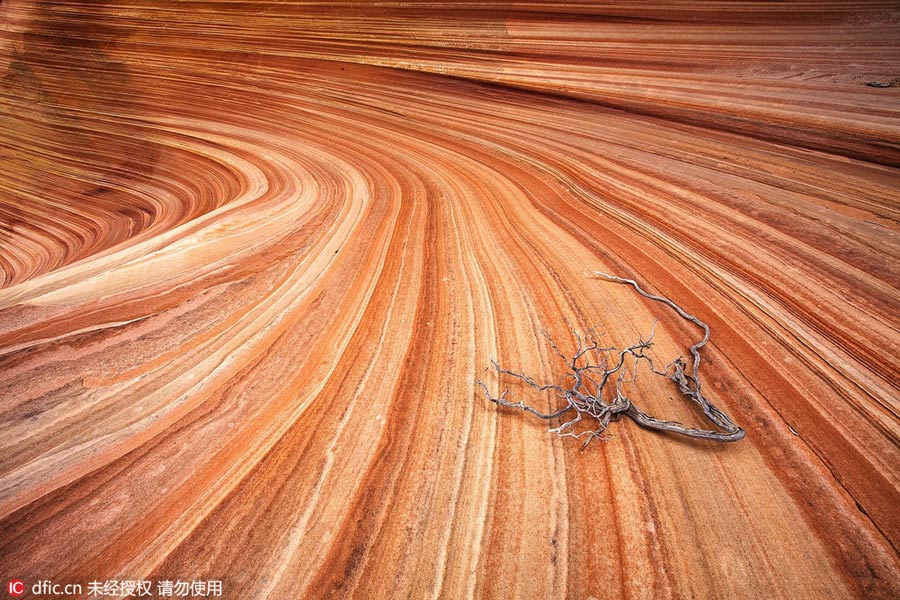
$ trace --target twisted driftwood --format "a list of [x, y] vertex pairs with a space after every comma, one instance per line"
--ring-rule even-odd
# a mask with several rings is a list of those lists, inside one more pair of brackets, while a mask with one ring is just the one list
[[[566, 416], [570, 418], [550, 431], [559, 435], [578, 438], [587, 437], [584, 446], [604, 432], [611, 421], [617, 421], [623, 414], [644, 428], [674, 433], [690, 437], [722, 442], [739, 441], [746, 433], [702, 394], [699, 370], [701, 359], [699, 350], [709, 342], [710, 328], [667, 298], [647, 293], [633, 280], [595, 272], [595, 276], [617, 283], [629, 284], [642, 296], [667, 305], [672, 308], [683, 318], [703, 329], [703, 338], [689, 348], [693, 359], [690, 375], [686, 372], [687, 366], [681, 355], [659, 371], [645, 351], [652, 346], [656, 322], [648, 338], [621, 350], [614, 347], [601, 347], [597, 341], [593, 329], [587, 331], [583, 337], [575, 330], [578, 347], [572, 358], [564, 355], [550, 335], [544, 334], [553, 350], [564, 361], [569, 371], [563, 381], [571, 380], [571, 385], [539, 384], [528, 375], [504, 369], [495, 360], [491, 361], [498, 375], [514, 377], [539, 392], [552, 391], [566, 404], [553, 413], [543, 413], [524, 403], [507, 400], [508, 388], [499, 396], [493, 396], [483, 381], [477, 381], [489, 400], [501, 406], [523, 410], [545, 420], [553, 420]], [[704, 415], [721, 431], [687, 427], [677, 422], [662, 420], [652, 417], [635, 405], [625, 394], [623, 386], [634, 382], [640, 361], [646, 361], [652, 373], [666, 378], [675, 383], [682, 394], [700, 406]], [[594, 422], [594, 428], [579, 431], [575, 426], [586, 418]], [[598, 355], [601, 360], [592, 362]], [[630, 361], [631, 375], [628, 366]]]

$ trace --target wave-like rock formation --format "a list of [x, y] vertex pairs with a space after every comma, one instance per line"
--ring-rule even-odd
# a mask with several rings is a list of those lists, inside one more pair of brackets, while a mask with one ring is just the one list
[[[900, 86], [900, 14], [894, 1], [750, 2], [180, 2], [3, 0], [0, 16], [0, 577], [84, 584], [94, 580], [221, 580], [226, 598], [666, 598], [900, 598]], [[651, 432], [623, 419], [589, 447], [547, 433], [547, 423], [488, 403], [474, 381], [499, 389], [505, 383], [483, 371], [492, 358], [551, 382], [564, 371], [541, 332], [572, 348], [572, 330], [594, 326], [620, 348], [657, 329], [652, 352], [662, 360], [686, 353], [699, 331], [665, 307], [591, 275], [596, 270], [632, 278], [710, 324], [713, 338], [704, 353], [705, 393], [748, 432], [741, 443], [718, 444]], [[703, 416], [668, 381], [639, 375], [628, 392], [648, 413], [700, 427]], [[555, 401], [512, 385], [512, 395], [548, 409]]]

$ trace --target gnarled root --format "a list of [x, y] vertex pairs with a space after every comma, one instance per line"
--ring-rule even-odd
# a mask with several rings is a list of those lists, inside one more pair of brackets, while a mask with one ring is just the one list
[[[746, 433], [702, 394], [700, 375], [700, 349], [708, 343], [710, 336], [709, 327], [667, 298], [647, 293], [633, 280], [596, 272], [595, 276], [617, 283], [629, 284], [642, 296], [669, 306], [683, 318], [704, 330], [703, 338], [689, 348], [693, 359], [689, 374], [683, 357], [678, 357], [660, 370], [656, 368], [651, 357], [644, 352], [651, 347], [656, 323], [648, 338], [623, 349], [600, 346], [592, 329], [583, 336], [574, 331], [578, 346], [571, 358], [562, 353], [551, 336], [545, 333], [551, 347], [566, 365], [568, 371], [562, 384], [539, 384], [528, 375], [502, 368], [496, 361], [491, 361], [498, 375], [517, 379], [538, 392], [553, 392], [563, 403], [560, 409], [550, 413], [544, 413], [520, 401], [514, 402], [508, 399], [509, 389], [495, 397], [481, 380], [477, 382], [489, 400], [501, 406], [523, 410], [545, 420], [567, 419], [549, 431], [565, 437], [585, 438], [584, 446], [602, 434], [612, 422], [626, 415], [644, 428], [674, 433], [694, 438], [725, 442], [739, 441]], [[627, 397], [623, 386], [634, 383], [640, 362], [646, 362], [651, 372], [674, 382], [682, 394], [697, 404], [718, 430], [686, 427], [678, 422], [657, 419], [644, 412]], [[593, 428], [579, 429], [575, 426], [587, 418]]]

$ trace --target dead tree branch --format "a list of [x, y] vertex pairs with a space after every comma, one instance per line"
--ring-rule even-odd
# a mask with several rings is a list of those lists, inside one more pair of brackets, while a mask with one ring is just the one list
[[[595, 271], [595, 277], [630, 285], [642, 296], [669, 306], [684, 319], [700, 327], [704, 333], [703, 338], [690, 347], [692, 359], [690, 373], [683, 357], [679, 356], [659, 371], [655, 366], [653, 360], [645, 351], [651, 347], [656, 325], [655, 321], [648, 338], [623, 349], [600, 346], [593, 328], [582, 335], [574, 331], [577, 347], [571, 358], [563, 353], [550, 335], [544, 333], [553, 351], [564, 363], [568, 371], [562, 384], [540, 384], [528, 375], [503, 368], [495, 361], [491, 361], [498, 375], [518, 380], [538, 393], [552, 392], [561, 404], [561, 408], [546, 414], [521, 401], [508, 400], [509, 389], [495, 397], [484, 382], [476, 381], [489, 400], [501, 406], [522, 410], [546, 420], [567, 419], [549, 431], [564, 437], [585, 438], [584, 446], [603, 434], [611, 422], [626, 415], [643, 428], [674, 433], [694, 438], [725, 442], [739, 441], [746, 433], [702, 394], [700, 374], [700, 351], [710, 340], [710, 330], [707, 324], [687, 312], [667, 298], [645, 292], [636, 281]], [[649, 415], [635, 405], [626, 394], [625, 386], [635, 383], [640, 362], [646, 362], [651, 373], [673, 381], [683, 395], [698, 405], [705, 416], [718, 430], [687, 427], [677, 422], [658, 419]], [[586, 418], [593, 426], [584, 430], [575, 427]]]

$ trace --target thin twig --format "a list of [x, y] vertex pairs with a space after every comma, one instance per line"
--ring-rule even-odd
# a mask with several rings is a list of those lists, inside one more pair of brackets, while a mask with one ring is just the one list
[[[490, 361], [499, 376], [507, 376], [521, 381], [538, 392], [555, 391], [558, 399], [564, 401], [564, 405], [553, 412], [544, 413], [524, 403], [507, 400], [508, 389], [499, 396], [493, 396], [484, 382], [477, 382], [489, 400], [501, 406], [523, 410], [545, 420], [555, 419], [574, 411], [574, 416], [549, 431], [563, 437], [586, 438], [584, 446], [602, 435], [610, 423], [625, 415], [644, 428], [674, 433], [694, 438], [725, 442], [731, 442], [743, 439], [745, 432], [702, 394], [700, 375], [700, 351], [711, 339], [708, 325], [667, 298], [651, 294], [643, 290], [636, 281], [595, 271], [595, 276], [614, 282], [631, 285], [640, 295], [671, 307], [683, 318], [700, 327], [704, 333], [702, 339], [689, 347], [693, 359], [690, 376], [685, 371], [686, 365], [681, 356], [670, 362], [663, 371], [657, 370], [651, 357], [644, 352], [652, 346], [657, 322], [654, 322], [649, 336], [622, 350], [599, 346], [593, 327], [582, 335], [573, 329], [577, 347], [571, 358], [564, 354], [550, 335], [543, 332], [554, 352], [562, 359], [569, 371], [564, 378], [575, 382], [568, 387], [556, 384], [540, 384], [526, 374], [502, 368], [495, 360]], [[698, 405], [706, 417], [721, 431], [687, 427], [677, 422], [658, 419], [649, 415], [638, 407], [626, 396], [624, 388], [636, 382], [638, 366], [642, 360], [647, 361], [651, 373], [667, 378], [676, 384], [680, 392]], [[585, 416], [590, 417], [595, 425], [593, 429], [577, 431], [575, 427]], [[616, 356], [615, 364], [610, 364], [611, 356]]]

